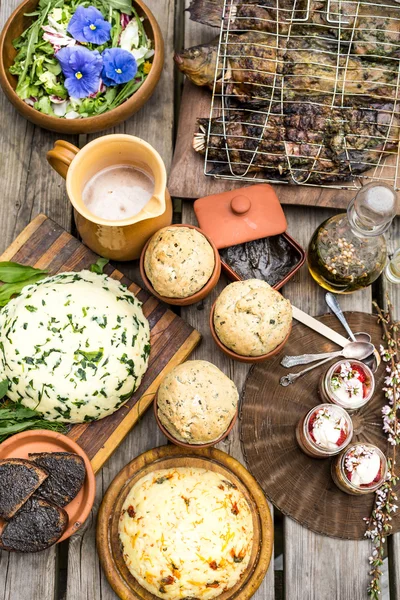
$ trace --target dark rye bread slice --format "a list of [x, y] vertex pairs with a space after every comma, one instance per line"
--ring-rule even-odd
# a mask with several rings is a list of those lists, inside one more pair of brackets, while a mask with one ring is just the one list
[[68, 516], [65, 510], [39, 497], [32, 496], [9, 522], [7, 522], [0, 536], [0, 548], [12, 552], [38, 552], [46, 549], [58, 541], [66, 530], [68, 523]]
[[49, 476], [40, 487], [37, 492], [39, 496], [52, 502], [61, 507], [65, 506], [74, 499], [82, 487], [85, 479], [86, 470], [83, 458], [77, 454], [64, 452], [54, 452], [50, 453], [35, 453], [29, 454], [29, 457], [34, 463], [48, 472]]
[[46, 470], [28, 460], [15, 458], [9, 458], [0, 460], [0, 517], [8, 520], [12, 518], [15, 514], [39, 487], [48, 476]]

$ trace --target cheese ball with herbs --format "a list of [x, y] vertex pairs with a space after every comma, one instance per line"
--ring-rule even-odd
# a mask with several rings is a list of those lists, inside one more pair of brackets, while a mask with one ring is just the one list
[[141, 304], [127, 288], [112, 278], [87, 271], [62, 273], [42, 280], [36, 284], [25, 287], [19, 296], [10, 301], [0, 312], [0, 360], [3, 371], [9, 382], [8, 398], [41, 413], [46, 420], [78, 423], [100, 419], [111, 414], [127, 401], [138, 387], [147, 368], [150, 349], [150, 337], [149, 324], [142, 311]]
[[249, 505], [242, 491], [222, 473], [195, 467], [177, 467], [150, 472], [135, 483], [125, 500], [119, 520], [119, 535], [124, 560], [130, 572], [140, 585], [156, 597], [168, 600], [212, 600], [232, 588], [242, 579], [250, 561], [254, 537], [253, 521]]
[[195, 229], [187, 227], [179, 227], [169, 226], [160, 230], [152, 237], [144, 257], [144, 266], [146, 274], [156, 292], [161, 296], [168, 298], [187, 298], [200, 291], [206, 284], [212, 276], [215, 266], [215, 258], [213, 248], [204, 235]]
[[242, 356], [260, 356], [271, 352], [284, 341], [290, 330], [292, 322], [292, 311], [290, 301], [286, 299], [266, 282], [256, 279], [250, 279], [232, 283], [225, 288], [216, 301], [213, 320], [216, 334], [222, 343], [229, 349]]
[[172, 370], [163, 380], [157, 393], [157, 406], [158, 416], [162, 424], [173, 437], [179, 441], [195, 445], [213, 442], [221, 438], [228, 428], [237, 411], [239, 396], [236, 386], [224, 373], [211, 363], [202, 360], [186, 361]]

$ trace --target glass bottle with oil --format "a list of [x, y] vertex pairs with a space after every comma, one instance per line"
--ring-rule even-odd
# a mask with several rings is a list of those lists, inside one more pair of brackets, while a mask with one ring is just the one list
[[324, 288], [335, 293], [350, 293], [368, 286], [376, 280], [385, 268], [387, 257], [387, 246], [384, 234], [390, 226], [393, 219], [396, 214], [397, 200], [396, 192], [390, 186], [383, 183], [370, 183], [360, 189], [356, 196], [349, 204], [347, 212], [331, 217], [320, 225], [312, 236], [308, 251], [308, 263], [310, 272], [313, 278]]

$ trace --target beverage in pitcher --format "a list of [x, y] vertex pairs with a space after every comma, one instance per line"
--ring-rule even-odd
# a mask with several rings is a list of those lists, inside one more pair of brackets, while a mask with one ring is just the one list
[[139, 214], [152, 197], [154, 190], [154, 181], [143, 171], [129, 164], [119, 164], [102, 169], [91, 178], [84, 187], [82, 197], [84, 203], [90, 212], [99, 217], [110, 221], [127, 219]]

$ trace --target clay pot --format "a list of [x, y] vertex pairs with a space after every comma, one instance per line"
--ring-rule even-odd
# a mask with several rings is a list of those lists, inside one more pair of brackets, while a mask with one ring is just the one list
[[149, 239], [142, 251], [140, 259], [140, 270], [141, 276], [145, 285], [152, 295], [153, 295], [161, 301], [171, 305], [186, 306], [199, 302], [209, 295], [218, 282], [221, 271], [221, 262], [218, 250], [217, 249], [211, 239], [200, 229], [192, 225], [182, 224], [177, 224], [172, 227], [182, 227], [195, 229], [201, 233], [208, 241], [212, 247], [214, 253], [215, 263], [214, 270], [210, 278], [207, 282], [204, 287], [194, 294], [185, 298], [180, 298], [166, 297], [159, 295], [153, 287], [146, 273], [144, 266], [144, 258], [150, 241]]

